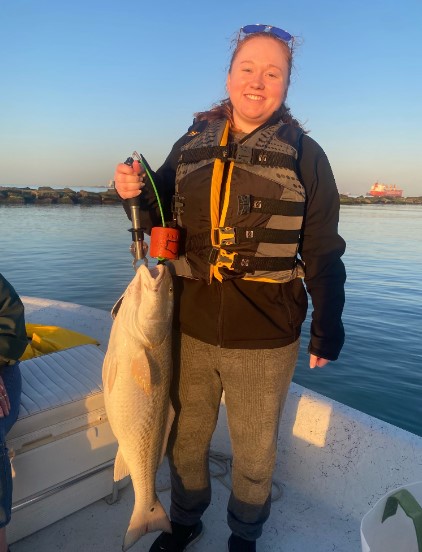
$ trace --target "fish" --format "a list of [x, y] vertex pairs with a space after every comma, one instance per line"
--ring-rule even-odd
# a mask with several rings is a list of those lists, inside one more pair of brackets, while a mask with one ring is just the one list
[[174, 412], [169, 395], [172, 372], [172, 319], [174, 306], [172, 277], [166, 264], [159, 264], [151, 268], [141, 265], [124, 293], [112, 310], [113, 322], [102, 371], [105, 407], [111, 428], [119, 444], [114, 464], [114, 480], [118, 481], [130, 475], [134, 491], [134, 507], [121, 550], [126, 551], [146, 533], [159, 530], [171, 533], [171, 525], [165, 510], [157, 497], [155, 485], [156, 473], [165, 453], [168, 437], [174, 417]]

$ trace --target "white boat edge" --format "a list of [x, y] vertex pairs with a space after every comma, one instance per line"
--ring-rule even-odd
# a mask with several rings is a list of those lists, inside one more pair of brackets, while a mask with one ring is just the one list
[[[422, 438], [300, 386], [292, 382], [280, 426], [278, 457], [274, 477], [281, 485], [283, 493], [280, 499], [273, 503], [271, 514], [257, 547], [258, 551], [308, 552], [327, 552], [334, 549], [343, 552], [356, 552], [360, 549], [360, 523], [363, 516], [380, 498], [393, 489], [422, 479]], [[121, 491], [119, 501], [112, 505], [101, 499], [49, 525], [35, 533], [13, 543], [12, 552], [61, 550], [65, 552], [73, 550], [106, 552], [120, 549], [133, 504], [132, 490], [130, 485]], [[112, 320], [109, 313], [101, 310], [65, 302], [23, 297], [27, 321], [60, 326], [91, 335], [100, 341], [100, 348], [105, 352]], [[229, 491], [218, 479], [213, 479], [213, 501], [204, 516], [205, 533], [202, 539], [192, 547], [192, 551], [224, 551], [229, 533], [225, 514]], [[222, 402], [218, 425], [212, 444], [212, 450], [230, 456], [230, 446], [225, 416], [225, 408]], [[150, 534], [141, 539], [133, 548], [134, 552], [147, 550], [157, 534]], [[158, 485], [168, 486], [168, 470], [165, 462], [158, 473]], [[168, 489], [159, 494], [168, 512], [170, 498]], [[105, 475], [111, 478], [111, 468]]]

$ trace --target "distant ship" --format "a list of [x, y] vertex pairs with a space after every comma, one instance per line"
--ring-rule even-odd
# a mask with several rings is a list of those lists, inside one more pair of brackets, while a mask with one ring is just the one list
[[380, 197], [402, 197], [403, 191], [402, 189], [396, 187], [396, 185], [386, 185], [376, 182], [371, 188], [367, 195], [371, 196]]

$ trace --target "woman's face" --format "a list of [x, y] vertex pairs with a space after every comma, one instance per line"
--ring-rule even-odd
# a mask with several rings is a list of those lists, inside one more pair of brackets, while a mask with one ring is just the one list
[[267, 121], [270, 117], [281, 105], [286, 97], [289, 80], [289, 64], [285, 49], [279, 41], [270, 37], [257, 36], [247, 41], [241, 48], [233, 61], [232, 66], [227, 78], [227, 87], [233, 107], [233, 115], [236, 128], [244, 132], [249, 133]]

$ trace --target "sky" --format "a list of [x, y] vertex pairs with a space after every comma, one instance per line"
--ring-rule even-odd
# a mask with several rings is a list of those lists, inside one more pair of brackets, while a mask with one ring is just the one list
[[123, 161], [135, 150], [143, 154], [155, 170], [162, 164], [174, 143], [191, 124], [195, 112], [207, 109], [226, 96], [225, 83], [233, 39], [244, 24], [261, 23], [282, 27], [296, 37], [294, 67], [287, 102], [294, 114], [327, 153], [340, 193], [365, 194], [375, 181], [403, 187], [405, 196], [422, 196], [422, 0], [252, 0], [216, 0], [209, 2], [186, 0], [100, 0], [0, 0], [0, 186], [107, 186], [117, 163]]

